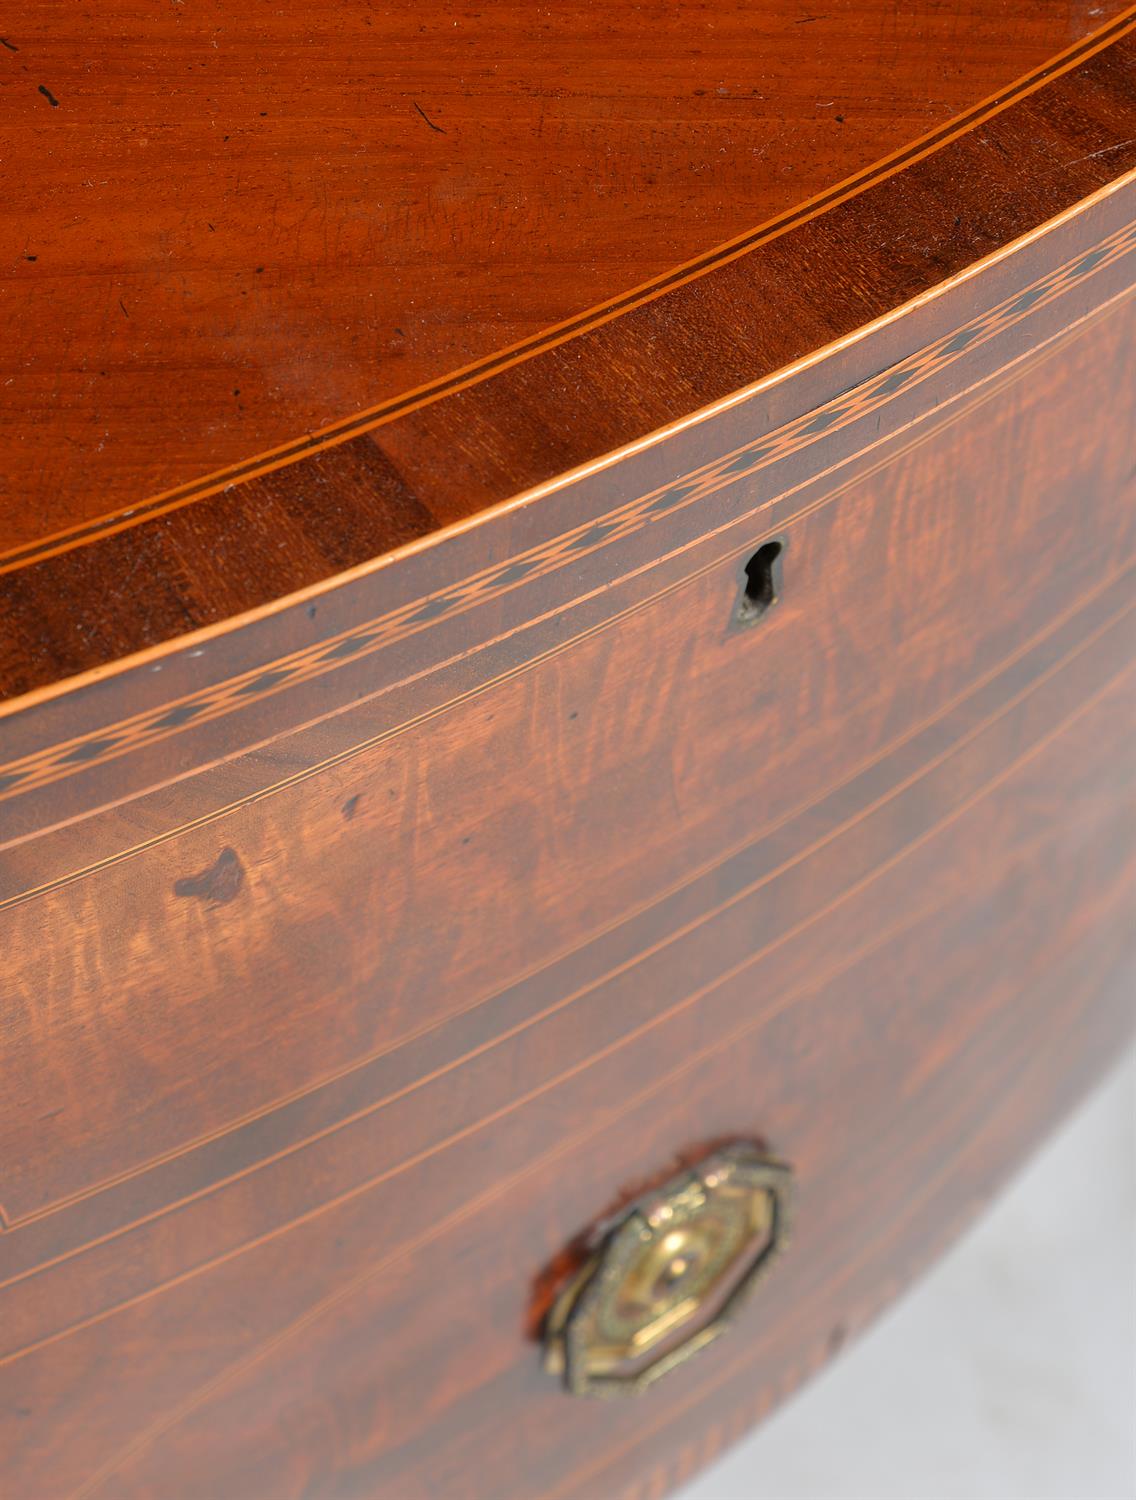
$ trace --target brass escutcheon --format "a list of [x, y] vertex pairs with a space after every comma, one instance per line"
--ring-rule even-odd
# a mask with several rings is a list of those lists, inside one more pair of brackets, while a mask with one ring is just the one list
[[634, 1203], [602, 1236], [601, 1242], [555, 1301], [545, 1324], [545, 1364], [573, 1394], [637, 1394], [720, 1335], [784, 1247], [789, 1227], [792, 1187], [790, 1169], [746, 1143], [734, 1143]]

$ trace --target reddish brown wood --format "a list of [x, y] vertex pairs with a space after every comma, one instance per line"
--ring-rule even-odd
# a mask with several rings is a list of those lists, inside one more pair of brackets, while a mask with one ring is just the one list
[[741, 7], [651, 3], [612, 10], [598, 26], [591, 0], [551, 7], [373, 4], [366, 0], [311, 0], [302, 16], [264, 0], [235, 11], [222, 0], [156, 7], [142, 16], [129, 0], [109, 0], [68, 16], [51, 0], [27, 0], [10, 18], [0, 58], [6, 169], [3, 254], [7, 327], [0, 377], [5, 417], [0, 552], [123, 507], [328, 424], [582, 312], [831, 186], [1047, 59], [1122, 8], [1073, 0], [1007, 7], [974, 0], [897, 10], [882, 0], [834, 0], [823, 11], [766, 0]]
[[[517, 331], [513, 323], [496, 324], [471, 388], [459, 391], [446, 370], [469, 352], [462, 341], [473, 315], [441, 270], [419, 294], [437, 330], [460, 328], [430, 366], [433, 388], [405, 395], [426, 368], [392, 386], [374, 381], [375, 359], [351, 345], [366, 382], [335, 407], [326, 407], [333, 335], [321, 324], [319, 355], [295, 347], [306, 278], [289, 272], [289, 313], [263, 312], [286, 351], [260, 357], [276, 391], [283, 361], [303, 374], [286, 388], [316, 385], [320, 416], [277, 400], [270, 429], [234, 421], [225, 367], [224, 418], [197, 409], [211, 382], [178, 343], [167, 355], [188, 377], [154, 385], [149, 402], [129, 383], [130, 439], [164, 462], [191, 438], [199, 455], [171, 475], [183, 487], [158, 498], [107, 428], [91, 453], [90, 437], [106, 428], [99, 399], [84, 384], [77, 438], [69, 400], [55, 399], [35, 421], [12, 405], [19, 427], [6, 449], [10, 466], [30, 452], [31, 475], [12, 469], [13, 514], [0, 538], [0, 590], [0, 692], [11, 696], [270, 602], [631, 442], [860, 328], [1063, 211], [1135, 166], [1132, 17], [1127, 12], [1057, 65], [1040, 65], [981, 108], [991, 60], [978, 27], [966, 67], [968, 111], [940, 125], [929, 155], [907, 148], [911, 123], [892, 93], [894, 159], [871, 167], [871, 156], [810, 154], [812, 135], [796, 129], [797, 92], [779, 89], [785, 134], [824, 175], [807, 185], [832, 190], [848, 171], [861, 173], [835, 206], [795, 208], [783, 185], [802, 174], [761, 170], [747, 193], [731, 166], [730, 197], [739, 214], [709, 228], [687, 201], [641, 195], [673, 224], [695, 224], [692, 241], [650, 230], [649, 244], [670, 247], [663, 262], [621, 263], [599, 289], [621, 291], [677, 254], [700, 250], [711, 273], [632, 298], [616, 321], [577, 320], [566, 343], [539, 337], [505, 369], [492, 350]], [[204, 313], [183, 272], [173, 300], [192, 327], [168, 334], [216, 354], [234, 341], [245, 351], [260, 338], [212, 296]], [[857, 56], [890, 72], [898, 48], [927, 88], [928, 54], [939, 69], [948, 55], [934, 38], [945, 21], [966, 33], [975, 17], [962, 5], [921, 11], [917, 32], [931, 53], [870, 42]], [[547, 265], [589, 268], [592, 259], [563, 245], [545, 215], [537, 214], [550, 241], [522, 280], [553, 295], [544, 324], [583, 309], [584, 292], [549, 284]], [[721, 231], [747, 231], [780, 210], [789, 232], [770, 240], [781, 220], [765, 227], [745, 255], [726, 265], [713, 247]], [[806, 52], [828, 75], [803, 74], [823, 102], [846, 71], [847, 50], [817, 43]], [[833, 393], [836, 361], [793, 393], [813, 405]], [[256, 457], [267, 441], [284, 443], [288, 465], [266, 478], [240, 483], [265, 467]], [[333, 447], [308, 458], [311, 428], [334, 419]], [[71, 305], [53, 296], [52, 304], [70, 350], [76, 319]], [[474, 246], [455, 272], [463, 297], [481, 252]], [[79, 281], [85, 302], [109, 295], [106, 275]], [[858, 6], [863, 35], [879, 39], [881, 17]], [[301, 215], [325, 255], [324, 214]], [[404, 187], [419, 206], [435, 199], [412, 177]], [[348, 330], [357, 300], [336, 286]], [[388, 405], [359, 421], [354, 412], [386, 397]], [[908, 350], [893, 344], [875, 357], [887, 363]], [[57, 472], [64, 452], [84, 477]], [[153, 317], [145, 321], [147, 348], [159, 335]], [[290, 227], [304, 195], [281, 211]], [[821, 23], [788, 29], [820, 37]], [[491, 27], [483, 44], [502, 45]], [[201, 480], [228, 460], [226, 473]]]
[[[596, 1500], [661, 1495], [794, 1388], [935, 1257], [1094, 1079], [1131, 1031], [1136, 830], [1136, 497], [1132, 39], [1115, 36], [793, 230], [508, 370], [259, 477], [20, 565], [0, 578], [8, 700], [0, 714], [0, 1490], [28, 1499]], [[635, 1404], [571, 1400], [539, 1366], [538, 1330], [568, 1245], [638, 1187], [731, 1135], [761, 1139], [796, 1168], [800, 1199], [793, 1248], [734, 1332]], [[771, 537], [783, 542], [782, 600], [752, 629], [734, 623], [747, 558]], [[1016, 53], [1008, 20], [998, 54], [956, 53], [972, 86]], [[973, 25], [977, 7], [922, 11], [928, 36]], [[140, 430], [161, 462], [167, 417], [148, 411]], [[331, 51], [355, 44], [352, 7]]]

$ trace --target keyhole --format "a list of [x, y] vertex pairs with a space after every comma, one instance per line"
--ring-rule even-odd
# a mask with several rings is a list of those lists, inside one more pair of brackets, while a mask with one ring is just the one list
[[744, 570], [745, 584], [735, 612], [735, 623], [740, 626], [754, 625], [778, 602], [781, 584], [783, 541], [772, 540], [763, 544], [746, 562]]

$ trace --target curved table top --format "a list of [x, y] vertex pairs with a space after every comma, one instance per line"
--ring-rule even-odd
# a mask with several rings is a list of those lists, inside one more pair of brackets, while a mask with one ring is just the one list
[[[32, 2], [0, 50], [11, 164], [4, 260], [10, 337], [0, 352], [4, 432], [0, 487], [0, 697], [16, 697], [315, 585], [649, 433], [888, 312], [1133, 166], [1132, 15], [1113, 6], [963, 0], [896, 8], [875, 0], [809, 6], [672, 4], [599, 12], [596, 6], [380, 7], [359, 1], [306, 6], [302, 30], [275, 5], [167, 7], [142, 21], [120, 0], [63, 29], [55, 6]], [[767, 263], [762, 318], [700, 325], [696, 298], [665, 302], [650, 328], [631, 326], [642, 306], [815, 219], [852, 195], [867, 199], [859, 221], [831, 225], [845, 240], [825, 262], [820, 230]], [[934, 187], [941, 211], [954, 203], [960, 164], [943, 151], [996, 115], [1088, 67], [1074, 124], [1064, 93], [1046, 121], [1019, 111], [1007, 184], [980, 162], [988, 199], [971, 214], [931, 215], [919, 195]], [[901, 203], [869, 193], [931, 152], [943, 159], [937, 184], [923, 183]], [[446, 416], [428, 433], [392, 423], [444, 398]], [[620, 394], [587, 407], [597, 362]], [[505, 449], [528, 421], [530, 460]], [[471, 386], [486, 387], [477, 411], [452, 399]], [[506, 390], [496, 377], [520, 363], [526, 374]], [[247, 483], [275, 469], [274, 487]], [[1104, 90], [1107, 108], [1082, 108]]]

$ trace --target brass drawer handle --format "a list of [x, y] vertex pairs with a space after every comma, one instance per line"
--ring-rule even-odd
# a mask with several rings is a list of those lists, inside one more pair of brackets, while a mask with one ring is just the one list
[[790, 1221], [792, 1186], [790, 1169], [743, 1142], [725, 1148], [635, 1202], [605, 1234], [599, 1245], [554, 1302], [545, 1325], [545, 1364], [573, 1394], [637, 1394], [720, 1335], [784, 1248]]

